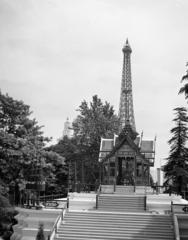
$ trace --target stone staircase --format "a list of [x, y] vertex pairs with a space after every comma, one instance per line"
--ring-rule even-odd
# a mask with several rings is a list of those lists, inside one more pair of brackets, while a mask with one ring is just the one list
[[[106, 186], [102, 187], [102, 193], [98, 197], [97, 209], [92, 208], [84, 211], [76, 210], [78, 211], [67, 211], [63, 220], [57, 230], [54, 240], [116, 240], [120, 239], [151, 240], [175, 240], [173, 221], [172, 215], [164, 214], [157, 214], [157, 211], [153, 213], [148, 212], [145, 210], [146, 206], [145, 195], [146, 189], [142, 187], [138, 188], [135, 193], [133, 187], [121, 186], [116, 187], [115, 193], [111, 184]], [[184, 224], [182, 224], [182, 229], [184, 228]], [[184, 231], [184, 236], [187, 234]]]
[[96, 240], [104, 240], [108, 239], [110, 240], [127, 239], [144, 240], [148, 239], [157, 240], [166, 240], [166, 239], [170, 240], [174, 239], [173, 225], [171, 216], [167, 215], [141, 214], [116, 213], [98, 212], [85, 212], [67, 212], [65, 216], [63, 221], [57, 231], [56, 235], [55, 240]]
[[98, 200], [98, 210], [102, 211], [106, 211], [110, 212], [114, 211], [119, 212], [144, 212], [145, 210], [145, 198], [144, 196], [134, 195], [116, 195], [100, 194]]

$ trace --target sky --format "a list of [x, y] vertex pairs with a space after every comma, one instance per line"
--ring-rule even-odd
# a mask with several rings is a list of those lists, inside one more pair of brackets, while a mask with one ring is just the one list
[[37, 119], [39, 125], [43, 125], [44, 136], [53, 137], [53, 144], [62, 136], [63, 129], [67, 116], [72, 121], [78, 114], [77, 109], [83, 100], [90, 101], [96, 93], [102, 100], [110, 102], [118, 114], [123, 57], [122, 49], [127, 37], [132, 49], [131, 59], [134, 107], [137, 133], [143, 132], [143, 139], [153, 139], [157, 134], [156, 153], [156, 167], [164, 162], [164, 158], [168, 157], [169, 149], [167, 142], [170, 137], [170, 130], [173, 126], [173, 108], [180, 106], [188, 107], [183, 95], [177, 95], [181, 85], [180, 81], [186, 70], [186, 62], [188, 62], [188, 1], [183, 0], [63, 0], [0, 0], [0, 88], [3, 93], [7, 93], [12, 97], [18, 100], [22, 100], [31, 107], [33, 112], [32, 117]]

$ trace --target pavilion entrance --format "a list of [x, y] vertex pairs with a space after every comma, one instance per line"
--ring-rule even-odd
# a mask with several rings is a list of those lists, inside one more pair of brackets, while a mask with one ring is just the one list
[[135, 183], [135, 178], [134, 180], [135, 172], [135, 166], [134, 162], [135, 162], [133, 157], [118, 157], [117, 165], [117, 169], [116, 184], [119, 185], [134, 185]]

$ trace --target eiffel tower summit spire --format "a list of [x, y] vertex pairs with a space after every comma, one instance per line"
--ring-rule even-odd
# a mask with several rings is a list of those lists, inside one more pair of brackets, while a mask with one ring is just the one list
[[123, 52], [123, 67], [122, 72], [121, 91], [120, 95], [119, 114], [120, 125], [119, 128], [119, 134], [123, 128], [127, 125], [129, 124], [134, 132], [136, 132], [135, 120], [134, 116], [133, 101], [132, 87], [131, 68], [131, 56], [132, 50], [127, 39], [125, 44], [122, 50]]

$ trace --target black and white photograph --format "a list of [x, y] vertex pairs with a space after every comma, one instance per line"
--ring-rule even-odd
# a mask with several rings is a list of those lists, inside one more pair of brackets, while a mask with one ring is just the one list
[[0, 240], [162, 240], [188, 240], [188, 0], [0, 0]]

